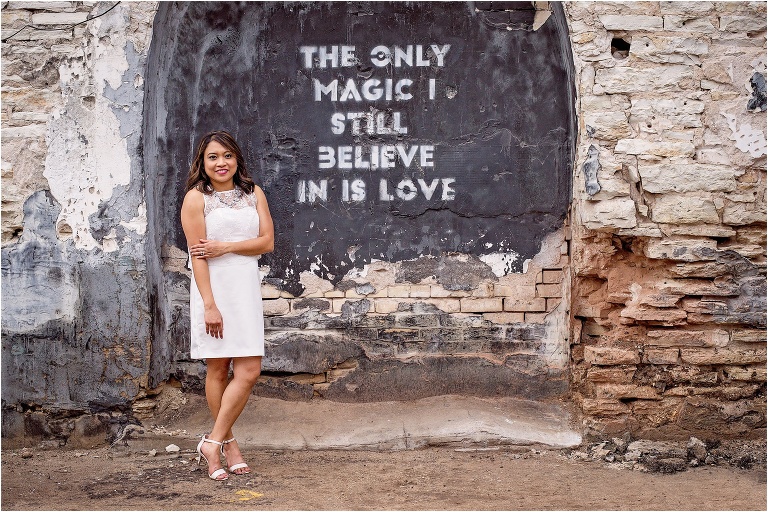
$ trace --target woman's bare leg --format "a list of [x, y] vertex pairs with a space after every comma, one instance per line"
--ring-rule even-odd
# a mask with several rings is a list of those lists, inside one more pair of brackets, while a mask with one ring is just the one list
[[[228, 384], [228, 377], [231, 358], [210, 358], [206, 360], [207, 369], [205, 387], [206, 397], [210, 411], [215, 422], [221, 405], [222, 397]], [[220, 446], [210, 443], [204, 443], [200, 449], [208, 461], [208, 474], [212, 474], [216, 470], [222, 468], [219, 455], [220, 451]], [[209, 438], [220, 442], [222, 439], [214, 439], [209, 434]]]
[[[259, 377], [261, 370], [261, 356], [234, 358], [233, 368], [234, 372], [233, 379], [227, 384], [219, 402], [213, 429], [209, 437], [214, 440], [221, 441], [232, 438], [232, 427], [244, 408], [253, 388]], [[226, 463], [230, 466], [243, 460], [238, 447], [234, 443], [225, 444], [225, 451], [229, 456]], [[235, 471], [238, 473], [245, 472], [245, 467], [241, 470]]]

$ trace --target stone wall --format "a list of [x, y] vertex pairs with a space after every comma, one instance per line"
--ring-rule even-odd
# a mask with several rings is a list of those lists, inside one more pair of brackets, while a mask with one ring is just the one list
[[[395, 263], [376, 262], [351, 272], [334, 286], [309, 272], [300, 276], [304, 291], [296, 297], [268, 280], [263, 285], [270, 355], [256, 393], [293, 399], [381, 400], [453, 393], [518, 396], [533, 399], [572, 396], [588, 434], [600, 437], [626, 432], [650, 438], [763, 436], [765, 431], [766, 336], [765, 5], [758, 2], [564, 3], [575, 63], [579, 136], [571, 216], [562, 229], [548, 237], [521, 273], [505, 273], [505, 261], [452, 254]], [[185, 254], [171, 244], [149, 245], [141, 138], [146, 64], [156, 3], [112, 3], [55, 1], [2, 3], [2, 178], [3, 412], [3, 436], [19, 431], [61, 439], [100, 431], [104, 425], [120, 425], [152, 410], [154, 388], [166, 378], [198, 391], [204, 366], [185, 358], [186, 344], [172, 327], [187, 323]], [[162, 295], [168, 298], [169, 341], [160, 349], [151, 316], [157, 294], [147, 283], [147, 254], [156, 250], [167, 276]], [[93, 415], [74, 421], [82, 411]]]
[[765, 4], [757, 2], [613, 2], [581, 3], [566, 3], [577, 70], [580, 120], [579, 157], [574, 185], [572, 259], [574, 336], [571, 351], [572, 389], [575, 400], [582, 408], [586, 433], [602, 436], [629, 431], [642, 437], [684, 437], [692, 433], [709, 438], [765, 434], [766, 288], [766, 191]]

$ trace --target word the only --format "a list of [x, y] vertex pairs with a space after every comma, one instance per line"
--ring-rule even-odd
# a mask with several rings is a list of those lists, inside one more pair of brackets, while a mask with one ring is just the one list
[[[411, 88], [415, 82], [410, 78], [391, 79], [370, 78], [359, 84], [353, 77], [341, 82], [337, 78], [325, 83], [314, 77], [313, 82], [314, 100], [320, 102], [325, 97], [333, 102], [360, 101], [406, 101], [414, 98]], [[397, 68], [414, 67], [429, 67], [433, 65], [439, 68], [445, 66], [445, 58], [451, 46], [450, 44], [431, 44], [427, 45], [386, 46], [379, 44], [370, 50], [368, 57], [371, 64], [379, 68], [390, 66]], [[303, 67], [307, 69], [317, 68], [326, 69], [353, 67], [365, 63], [356, 55], [356, 47], [352, 45], [333, 45], [329, 46], [300, 46], [299, 50]], [[429, 87], [429, 100], [435, 100], [435, 79], [431, 77], [428, 81]]]

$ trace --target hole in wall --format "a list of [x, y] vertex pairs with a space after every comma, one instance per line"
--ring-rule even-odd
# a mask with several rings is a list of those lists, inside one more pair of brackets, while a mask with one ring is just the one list
[[63, 221], [58, 223], [57, 228], [58, 235], [62, 238], [67, 238], [73, 235], [73, 231], [70, 225]]
[[622, 38], [615, 37], [611, 41], [611, 54], [614, 58], [618, 60], [622, 60], [628, 57], [630, 48], [630, 42]]

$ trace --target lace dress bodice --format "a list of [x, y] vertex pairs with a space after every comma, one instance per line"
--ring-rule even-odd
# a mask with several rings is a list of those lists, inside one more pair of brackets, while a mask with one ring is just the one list
[[[214, 192], [210, 195], [204, 194], [205, 205], [204, 211], [207, 239], [220, 241], [233, 242], [258, 237], [259, 231], [259, 218], [256, 208], [257, 200], [254, 193], [247, 194], [237, 187], [233, 190], [222, 192]], [[252, 261], [259, 256], [247, 256], [232, 253], [208, 260], [209, 266], [240, 264]]]

